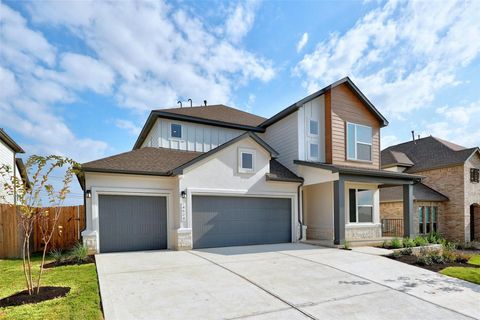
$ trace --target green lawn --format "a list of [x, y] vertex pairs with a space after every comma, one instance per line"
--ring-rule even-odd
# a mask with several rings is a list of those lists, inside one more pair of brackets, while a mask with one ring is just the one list
[[[102, 319], [103, 317], [100, 307], [99, 289], [98, 286], [96, 269], [94, 264], [85, 264], [83, 265], [67, 266], [45, 269], [43, 276], [43, 280], [42, 285], [64, 286], [72, 288], [66, 297], [51, 300], [39, 303], [13, 307], [0, 308], [0, 319]], [[6, 297], [17, 292], [25, 289], [24, 277], [22, 266], [22, 260], [0, 260], [0, 298]], [[39, 256], [32, 259], [37, 271], [40, 259]]]
[[[449, 267], [440, 271], [442, 274], [461, 279], [468, 281], [473, 283], [480, 284], [480, 268], [458, 267]], [[474, 265], [480, 265], [480, 255], [476, 255], [469, 260], [468, 263]]]

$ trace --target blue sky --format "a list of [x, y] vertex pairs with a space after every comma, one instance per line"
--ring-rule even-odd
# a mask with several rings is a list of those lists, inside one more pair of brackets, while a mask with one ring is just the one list
[[175, 106], [177, 101], [192, 98], [196, 105], [205, 99], [210, 103], [222, 103], [268, 117], [308, 94], [348, 74], [391, 123], [382, 133], [382, 147], [410, 139], [411, 129], [424, 136], [431, 134], [469, 147], [480, 145], [480, 128], [477, 124], [480, 117], [480, 1], [398, 1], [267, 1], [225, 2], [221, 1], [135, 2], [120, 1], [108, 2], [68, 1], [26, 2], [2, 1], [0, 8], [0, 125], [30, 153], [63, 154], [82, 162], [130, 150], [150, 110]]

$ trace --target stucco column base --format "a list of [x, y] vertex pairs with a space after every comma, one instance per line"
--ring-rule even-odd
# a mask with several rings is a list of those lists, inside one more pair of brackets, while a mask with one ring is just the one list
[[192, 241], [192, 229], [190, 228], [180, 228], [176, 230], [177, 241], [176, 250], [191, 250], [193, 246]]
[[90, 254], [94, 254], [98, 253], [98, 240], [97, 242], [98, 235], [96, 231], [88, 230], [87, 229], [82, 232], [82, 235], [83, 245], [87, 247], [89, 255]]

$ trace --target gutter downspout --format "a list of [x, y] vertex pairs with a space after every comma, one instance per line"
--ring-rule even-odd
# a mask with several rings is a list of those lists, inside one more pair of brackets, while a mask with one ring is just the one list
[[17, 152], [13, 151], [13, 174], [14, 188], [13, 193], [14, 191], [13, 197], [13, 201], [14, 205], [17, 205], [17, 190], [16, 185], [17, 187], [16, 172], [16, 153]]
[[300, 229], [300, 236], [298, 240], [299, 241], [301, 241], [303, 238], [303, 222], [304, 218], [303, 211], [303, 194], [302, 196], [303, 190], [303, 181], [302, 183], [298, 185], [297, 190], [297, 208], [298, 206], [297, 213], [298, 211], [297, 215]]

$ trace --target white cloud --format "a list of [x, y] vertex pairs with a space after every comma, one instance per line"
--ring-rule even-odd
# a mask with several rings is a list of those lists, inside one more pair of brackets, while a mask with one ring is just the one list
[[[33, 3], [29, 8], [36, 22], [51, 25], [64, 26], [80, 38], [95, 54], [95, 61], [106, 66], [115, 73], [115, 84], [117, 88], [113, 93], [120, 105], [142, 112], [150, 109], [174, 106], [177, 100], [187, 98], [199, 101], [206, 99], [210, 102], [231, 103], [232, 90], [254, 79], [267, 82], [274, 77], [275, 71], [271, 62], [239, 47], [239, 43], [253, 26], [257, 1], [248, 1], [233, 7], [221, 28], [225, 32], [226, 38], [207, 27], [201, 19], [182, 9], [174, 9], [162, 2], [84, 2], [71, 6], [65, 3], [51, 2]], [[111, 79], [105, 71], [104, 76], [103, 89], [108, 88]], [[78, 9], [80, 16], [72, 18]]]
[[140, 133], [141, 129], [142, 128], [138, 126], [133, 123], [132, 121], [123, 119], [116, 119], [115, 122], [115, 124], [118, 128], [126, 130], [131, 134], [135, 136], [136, 136]]
[[309, 35], [306, 31], [302, 36], [298, 43], [296, 49], [298, 54], [303, 48], [304, 48], [307, 43], [309, 39]]
[[428, 107], [439, 90], [460, 84], [455, 74], [460, 68], [468, 64], [480, 54], [480, 42], [475, 40], [480, 38], [480, 21], [477, 14], [480, 10], [480, 1], [414, 2], [404, 2], [390, 1], [383, 6], [368, 13], [344, 34], [334, 33], [326, 40], [318, 43], [314, 51], [305, 55], [294, 69], [294, 73], [304, 78], [304, 85], [310, 93], [333, 81], [349, 75], [376, 105], [388, 115], [394, 115], [398, 117], [402, 114], [419, 108]]
[[255, 14], [258, 5], [258, 1], [252, 0], [248, 0], [243, 3], [238, 3], [226, 21], [225, 26], [225, 32], [227, 36], [232, 42], [237, 43], [248, 33], [254, 24]]

